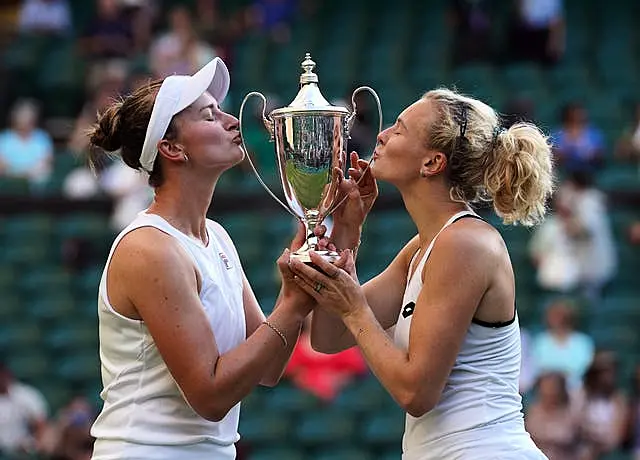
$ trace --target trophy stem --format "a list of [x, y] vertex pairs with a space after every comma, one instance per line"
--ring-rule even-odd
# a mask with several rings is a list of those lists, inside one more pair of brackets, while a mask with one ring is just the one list
[[302, 218], [306, 233], [306, 240], [302, 247], [292, 254], [292, 257], [296, 258], [307, 264], [312, 263], [308, 252], [313, 251], [317, 253], [325, 260], [331, 263], [333, 263], [339, 259], [339, 255], [336, 251], [318, 250], [318, 238], [313, 231], [320, 221], [320, 213], [316, 210], [308, 210], [303, 220]]

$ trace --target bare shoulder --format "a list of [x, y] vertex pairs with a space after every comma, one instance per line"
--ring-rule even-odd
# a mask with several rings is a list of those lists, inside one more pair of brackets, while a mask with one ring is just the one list
[[439, 236], [433, 251], [444, 252], [450, 257], [455, 257], [459, 256], [467, 260], [471, 258], [482, 258], [488, 261], [497, 257], [502, 257], [505, 253], [506, 247], [501, 235], [494, 227], [482, 220], [469, 218], [457, 221]]
[[185, 252], [173, 237], [154, 227], [142, 227], [132, 231], [123, 237], [115, 250], [112, 263], [118, 270], [139, 275], [141, 270], [152, 269], [156, 273], [160, 273], [165, 270], [181, 270], [191, 265]]

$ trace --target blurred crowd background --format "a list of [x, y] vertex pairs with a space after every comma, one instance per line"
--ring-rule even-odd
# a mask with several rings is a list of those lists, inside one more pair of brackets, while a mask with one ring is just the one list
[[[385, 125], [427, 89], [447, 85], [482, 99], [503, 113], [505, 125], [527, 119], [540, 125], [554, 142], [558, 187], [547, 222], [535, 229], [503, 227], [489, 208], [477, 210], [502, 232], [514, 262], [523, 350], [521, 386], [528, 430], [551, 460], [640, 459], [640, 40], [640, 3], [634, 0], [348, 0], [2, 0], [0, 14], [0, 458], [89, 459], [92, 441], [88, 429], [101, 404], [96, 311], [97, 283], [113, 237], [152, 199], [145, 178], [113, 159], [94, 172], [86, 167], [87, 140], [84, 133], [108, 102], [148, 81], [175, 73], [191, 73], [216, 55], [230, 66], [233, 85], [223, 108], [237, 115], [243, 96], [254, 89], [266, 93], [270, 109], [288, 104], [295, 96], [304, 53], [311, 52], [324, 96], [337, 104], [350, 105], [351, 91], [360, 84], [372, 85], [381, 95]], [[282, 384], [273, 389], [257, 389], [243, 404], [239, 457], [259, 460], [334, 459], [338, 460], [399, 459], [404, 415], [367, 370], [357, 349], [333, 357], [316, 354], [304, 334]], [[244, 164], [225, 174], [218, 186], [210, 216], [223, 224], [234, 238], [246, 272], [266, 312], [271, 311], [279, 286], [273, 263], [293, 233], [294, 223], [259, 186]], [[381, 184], [381, 195], [365, 227], [357, 268], [362, 282], [379, 272], [415, 232], [395, 191]], [[249, 150], [266, 180], [279, 193], [273, 147], [257, 116], [261, 108], [254, 104], [242, 127]], [[359, 115], [348, 147], [368, 156], [375, 141], [378, 115], [367, 94], [358, 97]]]

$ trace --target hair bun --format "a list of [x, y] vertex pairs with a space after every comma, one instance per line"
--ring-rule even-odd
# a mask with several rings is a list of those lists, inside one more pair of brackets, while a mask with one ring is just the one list
[[118, 150], [122, 147], [122, 143], [120, 125], [120, 110], [122, 102], [111, 104], [103, 113], [98, 116], [98, 120], [89, 134], [90, 141], [91, 145], [98, 147], [107, 152], [113, 152]]

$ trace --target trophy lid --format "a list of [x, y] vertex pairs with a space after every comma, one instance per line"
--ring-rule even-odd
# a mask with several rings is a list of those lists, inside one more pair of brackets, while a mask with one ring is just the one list
[[296, 97], [288, 106], [273, 110], [271, 116], [279, 116], [290, 114], [298, 114], [307, 113], [332, 115], [349, 114], [349, 110], [343, 107], [335, 106], [331, 105], [322, 95], [318, 87], [318, 76], [313, 71], [316, 64], [311, 58], [310, 54], [306, 53], [305, 58], [301, 65], [304, 71], [300, 77], [300, 89]]

